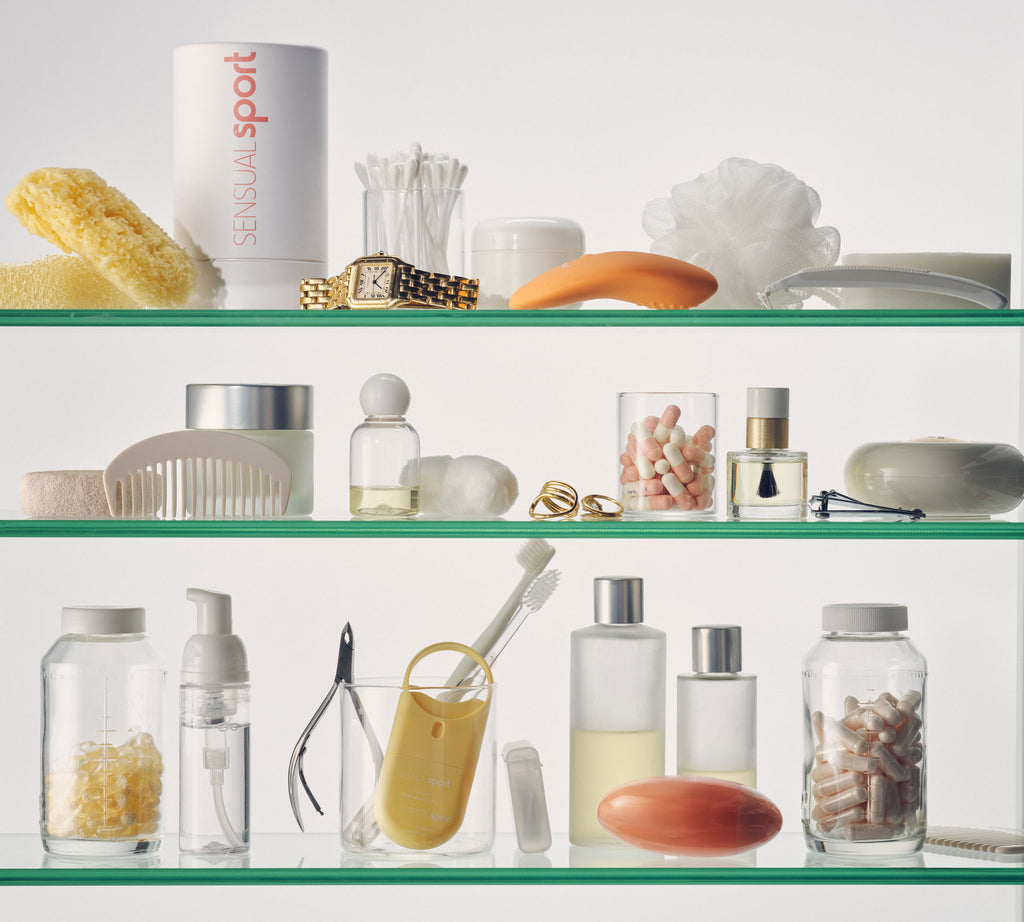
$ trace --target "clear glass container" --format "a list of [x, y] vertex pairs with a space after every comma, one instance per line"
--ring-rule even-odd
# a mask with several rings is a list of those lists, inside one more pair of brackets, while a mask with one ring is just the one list
[[717, 429], [717, 393], [625, 392], [618, 394], [618, 478], [620, 485], [620, 498], [626, 517], [709, 517], [715, 508], [715, 449]]
[[677, 676], [677, 774], [715, 777], [756, 788], [756, 676], [741, 673], [741, 629], [737, 626], [709, 625], [692, 628], [693, 664], [694, 672]]
[[145, 635], [145, 611], [139, 608], [67, 607], [62, 610], [62, 635], [42, 658], [42, 771], [40, 828], [44, 850], [55, 855], [88, 858], [134, 857], [159, 850], [162, 834], [161, 798], [163, 765], [161, 727], [164, 668]]
[[727, 514], [730, 519], [793, 519], [806, 517], [807, 508], [807, 452], [789, 450], [789, 388], [752, 387], [747, 389], [746, 451], [727, 452]]
[[181, 684], [180, 689], [180, 746], [179, 849], [184, 852], [223, 854], [245, 852], [250, 845], [250, 721], [249, 717], [250, 685], [245, 683], [223, 685]]
[[365, 383], [360, 393], [360, 400], [366, 419], [353, 432], [350, 443], [350, 513], [362, 517], [403, 517], [415, 515], [419, 512], [420, 456], [420, 441], [416, 431], [406, 420], [405, 416], [410, 400], [409, 390], [402, 379], [387, 373], [373, 376]]
[[460, 188], [425, 187], [421, 188], [378, 188], [363, 192], [364, 238], [364, 255], [384, 252], [409, 263], [419, 270], [446, 275], [463, 276], [465, 261], [464, 194]]
[[606, 576], [594, 580], [596, 624], [572, 631], [570, 663], [570, 798], [569, 836], [572, 844], [582, 846], [618, 845], [620, 841], [602, 828], [597, 819], [598, 804], [612, 789], [631, 781], [665, 774], [665, 709], [666, 633], [641, 623], [643, 616], [642, 579]]
[[905, 634], [908, 622], [906, 606], [890, 604], [842, 604], [823, 607], [823, 637], [803, 660], [803, 679], [805, 739], [802, 814], [806, 842], [813, 851], [847, 857], [886, 857], [912, 854], [922, 848], [926, 825], [925, 659]]

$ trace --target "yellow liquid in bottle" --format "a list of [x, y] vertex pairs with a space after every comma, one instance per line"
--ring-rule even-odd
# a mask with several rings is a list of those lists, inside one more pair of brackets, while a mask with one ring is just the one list
[[350, 489], [350, 514], [365, 517], [403, 517], [418, 514], [418, 488], [398, 487], [365, 487], [352, 485]]
[[705, 777], [735, 782], [756, 789], [756, 769], [750, 769], [734, 771], [718, 771], [694, 770], [679, 766], [677, 774], [682, 776]]

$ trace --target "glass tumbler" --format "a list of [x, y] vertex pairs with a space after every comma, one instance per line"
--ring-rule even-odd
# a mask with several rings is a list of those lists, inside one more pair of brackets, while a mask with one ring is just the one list
[[717, 394], [706, 392], [626, 392], [618, 394], [619, 467], [620, 499], [626, 516], [647, 517], [707, 517], [713, 515], [715, 508], [715, 445], [717, 426]]
[[161, 802], [163, 769], [161, 727], [164, 668], [145, 635], [145, 611], [139, 608], [66, 607], [62, 611], [62, 634], [42, 659], [42, 786], [40, 827], [44, 850], [60, 856], [86, 858], [134, 857], [159, 850], [162, 833]]
[[[427, 853], [449, 857], [489, 851], [493, 843], [495, 823], [495, 684], [482, 684], [456, 689], [443, 685], [444, 679], [426, 678], [407, 688], [400, 678], [365, 679], [342, 689], [342, 736], [341, 821], [343, 846], [347, 851], [366, 856], [399, 857]], [[399, 775], [384, 768], [384, 759], [396, 759], [405, 783], [379, 787]], [[417, 715], [411, 722], [402, 718], [403, 697]]]

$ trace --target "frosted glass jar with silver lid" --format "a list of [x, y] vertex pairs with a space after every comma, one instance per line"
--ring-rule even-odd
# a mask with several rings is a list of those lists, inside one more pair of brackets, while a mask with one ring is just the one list
[[42, 764], [40, 830], [45, 851], [68, 857], [129, 857], [157, 851], [161, 845], [163, 768], [162, 735], [164, 667], [145, 636], [145, 611], [140, 607], [64, 607], [61, 619], [61, 636], [42, 658]]
[[313, 387], [309, 385], [229, 384], [189, 384], [186, 388], [186, 428], [229, 431], [259, 441], [277, 453], [288, 465], [292, 473], [291, 493], [287, 511], [288, 516], [311, 515], [313, 508], [314, 443], [313, 434]]
[[822, 612], [822, 638], [803, 660], [805, 739], [802, 815], [806, 842], [813, 851], [842, 856], [898, 856], [912, 854], [922, 847], [926, 825], [925, 796], [925, 702], [926, 660], [906, 635], [909, 614], [905, 605], [885, 603], [826, 604]]

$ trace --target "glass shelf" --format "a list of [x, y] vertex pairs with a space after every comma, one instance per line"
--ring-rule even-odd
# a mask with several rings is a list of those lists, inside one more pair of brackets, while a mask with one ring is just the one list
[[89, 865], [44, 854], [38, 835], [0, 835], [0, 885], [102, 884], [107, 885], [176, 885], [469, 884], [600, 884], [835, 884], [1024, 884], [1024, 857], [998, 860], [975, 857], [968, 852], [929, 850], [909, 858], [877, 863], [854, 863], [809, 853], [799, 833], [785, 833], [756, 851], [724, 859], [675, 858], [627, 849], [581, 849], [569, 845], [565, 836], [556, 837], [551, 849], [542, 855], [524, 855], [516, 850], [513, 836], [499, 836], [491, 853], [457, 859], [371, 860], [344, 852], [336, 834], [256, 835], [249, 856], [212, 859], [178, 855], [176, 836], [165, 837], [160, 853], [143, 859]]
[[525, 311], [473, 311], [415, 310], [311, 311], [289, 310], [259, 311], [173, 310], [0, 310], [0, 326], [205, 327], [350, 327], [376, 326], [431, 327], [708, 327], [1024, 327], [1024, 310], [939, 310], [935, 311], [895, 310], [700, 311], [660, 311], [634, 308]]
[[11, 517], [0, 519], [0, 538], [46, 537], [51, 538], [142, 538], [367, 538], [476, 539], [480, 538], [619, 539], [699, 539], [976, 540], [1024, 540], [1024, 523], [1009, 521], [799, 521], [795, 522], [657, 521], [563, 521], [557, 522], [489, 520], [460, 521], [423, 519], [373, 522], [346, 518], [178, 521], [146, 520], [60, 520]]

